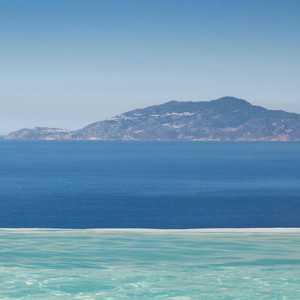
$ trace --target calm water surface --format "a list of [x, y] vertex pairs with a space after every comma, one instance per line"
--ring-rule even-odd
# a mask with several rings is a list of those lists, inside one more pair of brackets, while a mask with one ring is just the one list
[[79, 228], [184, 228], [259, 227], [300, 227], [300, 143], [215, 143], [173, 142], [124, 142], [74, 141], [67, 142], [49, 141], [0, 141], [0, 227]]
[[[88, 230], [79, 228], [167, 228], [290, 227], [300, 227], [300, 143], [201, 143], [73, 142], [38, 142], [0, 141], [0, 227], [11, 229], [0, 229], [0, 299], [175, 299], [180, 300], [197, 299], [300, 299], [300, 232], [289, 230], [285, 233], [277, 232], [219, 232], [172, 231]], [[33, 227], [46, 228], [76, 228], [72, 230], [45, 230], [16, 229]]]

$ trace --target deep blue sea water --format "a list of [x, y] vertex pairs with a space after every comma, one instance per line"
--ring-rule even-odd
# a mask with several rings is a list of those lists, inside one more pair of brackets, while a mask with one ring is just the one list
[[1, 140], [0, 148], [0, 227], [39, 228], [208, 228], [235, 227], [300, 227], [300, 143], [278, 143], [162, 142], [115, 142], [93, 141], [5, 141]]

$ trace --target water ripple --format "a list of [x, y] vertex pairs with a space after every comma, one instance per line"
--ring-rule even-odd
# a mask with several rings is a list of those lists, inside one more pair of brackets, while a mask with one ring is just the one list
[[299, 254], [300, 244], [300, 233], [272, 233], [212, 232], [203, 234], [198, 232], [166, 232], [159, 234], [150, 231], [140, 232], [136, 231], [46, 230], [25, 231], [19, 230], [0, 230], [0, 273], [0, 299], [178, 299], [300, 299], [300, 258]]

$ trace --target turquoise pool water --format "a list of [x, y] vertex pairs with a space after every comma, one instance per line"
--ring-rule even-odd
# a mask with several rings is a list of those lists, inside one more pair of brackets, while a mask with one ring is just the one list
[[178, 299], [300, 299], [300, 230], [293, 229], [246, 230], [202, 230], [186, 231], [152, 230], [51, 230], [2, 229], [0, 233], [0, 299]]

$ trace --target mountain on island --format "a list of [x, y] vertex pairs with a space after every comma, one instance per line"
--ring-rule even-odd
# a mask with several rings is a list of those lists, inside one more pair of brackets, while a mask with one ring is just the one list
[[146, 140], [169, 141], [173, 140], [192, 141], [300, 141], [300, 114], [286, 112], [279, 110], [269, 110], [259, 106], [255, 106], [244, 100], [231, 97], [224, 97], [216, 100], [196, 102], [171, 101], [163, 104], [130, 111], [103, 121], [96, 122], [81, 129], [72, 131], [63, 129], [39, 127], [32, 129], [23, 129], [13, 132], [6, 136], [6, 139], [35, 140]]

